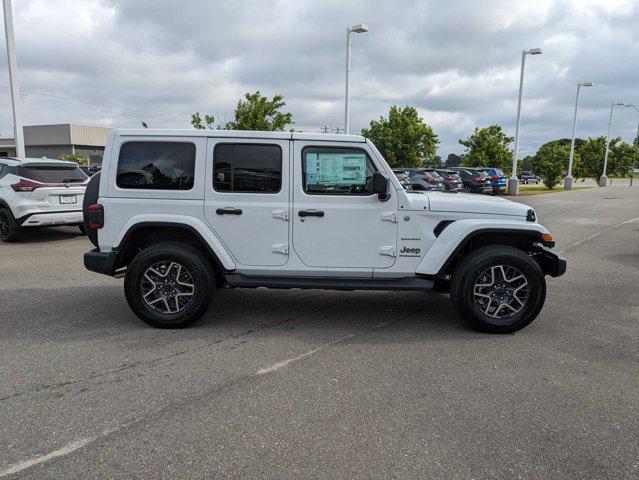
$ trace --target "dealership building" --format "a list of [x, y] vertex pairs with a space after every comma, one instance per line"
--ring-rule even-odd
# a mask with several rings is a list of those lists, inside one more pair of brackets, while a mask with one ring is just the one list
[[[56, 124], [52, 125], [35, 125], [23, 127], [26, 157], [37, 158], [45, 157], [54, 159], [64, 153], [78, 153], [90, 159], [91, 165], [100, 165], [103, 157], [106, 139], [110, 128], [75, 124]], [[0, 138], [0, 157], [16, 157], [16, 150], [14, 138]]]

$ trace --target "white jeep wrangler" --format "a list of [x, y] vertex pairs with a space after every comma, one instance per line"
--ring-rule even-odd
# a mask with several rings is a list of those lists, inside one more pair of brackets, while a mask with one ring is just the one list
[[532, 208], [503, 199], [460, 193], [406, 191], [374, 145], [361, 136], [273, 132], [175, 130], [115, 130], [108, 136], [102, 171], [91, 179], [84, 201], [85, 229], [96, 248], [84, 256], [87, 269], [112, 276], [124, 276], [125, 295], [131, 308], [142, 320], [156, 327], [185, 327], [204, 314], [217, 287], [303, 288], [348, 290], [449, 291], [456, 310], [476, 329], [497, 333], [513, 332], [529, 324], [541, 311], [546, 295], [545, 275], [560, 276], [565, 272], [567, 262], [549, 249], [554, 246], [551, 234], [537, 222]]

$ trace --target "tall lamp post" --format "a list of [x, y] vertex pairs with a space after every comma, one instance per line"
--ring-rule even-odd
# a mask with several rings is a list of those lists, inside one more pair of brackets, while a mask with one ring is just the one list
[[518, 191], [519, 183], [517, 177], [517, 161], [521, 115], [521, 109], [522, 95], [524, 76], [524, 71], [526, 55], [538, 55], [543, 53], [541, 48], [533, 48], [535, 49], [523, 50], [522, 52], [520, 78], [518, 100], [517, 116], [515, 138], [515, 143], [513, 155], [513, 163], [512, 174], [508, 182], [508, 191], [509, 195], [518, 195]]
[[16, 58], [12, 14], [12, 9], [11, 0], [3, 0], [4, 19], [9, 75], [14, 125], [14, 134], [16, 149], [16, 154], [18, 158], [25, 158], [25, 153], [23, 133], [20, 106], [20, 92]]
[[363, 24], [359, 24], [347, 28], [346, 43], [346, 64], [345, 87], [345, 117], [344, 121], [345, 129], [345, 133], [349, 135], [349, 81], [351, 66], [350, 56], [351, 52], [351, 35], [353, 32], [358, 33], [363, 33], [368, 32], [368, 27]]
[[[639, 124], [638, 122], [637, 131], [634, 141], [633, 139], [633, 142], [635, 147], [639, 152]], [[632, 171], [631, 170], [630, 182], [630, 186], [633, 186], [634, 171], [636, 167], [636, 161], [633, 160]], [[633, 104], [624, 105], [627, 107], [633, 107], [639, 114], [639, 107]]]
[[610, 111], [608, 131], [604, 158], [603, 173], [599, 180], [599, 187], [607, 187], [607, 178], [606, 174], [607, 170], [607, 164], [609, 153], [609, 144], [611, 132], [612, 121], [614, 109], [615, 106], [622, 106], [626, 105], [622, 102], [612, 102]]
[[576, 100], [575, 107], [572, 130], [572, 137], [570, 150], [568, 172], [567, 176], [564, 181], [564, 189], [568, 190], [572, 189], [573, 182], [572, 171], [574, 153], [576, 126], [579, 101], [580, 88], [593, 86], [593, 82], [580, 82], [577, 86]]

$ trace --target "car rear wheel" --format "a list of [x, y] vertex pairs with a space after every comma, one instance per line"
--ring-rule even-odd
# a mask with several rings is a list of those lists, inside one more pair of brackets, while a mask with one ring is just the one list
[[181, 328], [192, 324], [206, 312], [215, 288], [214, 274], [210, 264], [206, 258], [199, 250], [186, 244], [175, 242], [163, 242], [151, 246], [141, 251], [133, 260], [127, 269], [124, 285], [127, 302], [137, 316], [150, 325], [160, 328]]
[[0, 208], [0, 239], [5, 242], [11, 243], [19, 240], [21, 230], [14, 217], [11, 211], [7, 208]]
[[543, 307], [546, 294], [546, 287], [544, 275], [538, 264], [526, 253], [514, 247], [498, 245], [479, 248], [463, 259], [457, 268], [452, 278], [450, 291], [452, 303], [459, 314], [474, 328], [480, 331], [491, 333], [512, 333], [525, 327], [535, 319]]

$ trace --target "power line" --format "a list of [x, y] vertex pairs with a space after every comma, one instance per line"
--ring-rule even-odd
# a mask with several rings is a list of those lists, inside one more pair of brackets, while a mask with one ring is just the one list
[[[25, 93], [20, 96], [27, 100], [56, 105], [95, 111], [121, 116], [160, 120], [182, 123], [186, 124], [189, 123], [185, 116], [158, 113], [139, 110], [125, 110], [115, 106], [103, 105], [80, 101], [70, 100], [66, 98], [40, 94], [30, 93]], [[6, 87], [0, 85], [0, 94], [10, 94], [10, 90]]]

